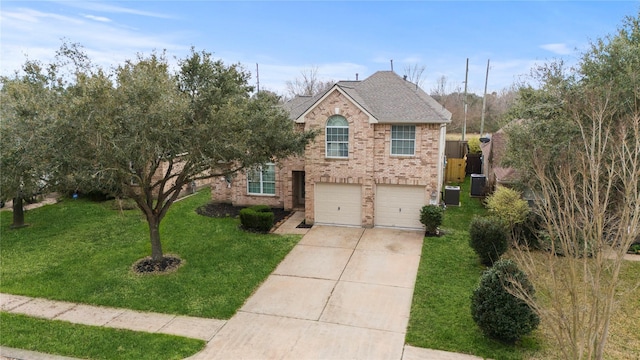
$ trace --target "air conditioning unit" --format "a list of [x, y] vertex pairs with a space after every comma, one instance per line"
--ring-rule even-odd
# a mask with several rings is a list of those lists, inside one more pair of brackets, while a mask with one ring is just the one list
[[460, 186], [445, 186], [444, 197], [445, 205], [455, 206], [459, 206], [460, 204]]
[[471, 190], [470, 195], [480, 197], [486, 195], [484, 194], [486, 183], [486, 176], [482, 174], [471, 174]]

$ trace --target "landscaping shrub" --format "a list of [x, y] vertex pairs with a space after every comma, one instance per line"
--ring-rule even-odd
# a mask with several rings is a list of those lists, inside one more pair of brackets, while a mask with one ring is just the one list
[[507, 250], [508, 244], [508, 237], [506, 227], [503, 221], [495, 217], [474, 217], [470, 224], [469, 235], [470, 236], [469, 243], [471, 247], [478, 255], [482, 264], [490, 266], [499, 259], [502, 254]]
[[421, 208], [420, 217], [420, 221], [426, 228], [426, 233], [430, 235], [437, 235], [437, 228], [442, 224], [444, 215], [444, 211], [441, 207], [434, 205], [426, 205]]
[[488, 209], [491, 214], [498, 217], [510, 226], [511, 230], [515, 225], [523, 223], [527, 218], [530, 211], [527, 201], [523, 200], [521, 196], [521, 193], [515, 190], [501, 186], [496, 189], [486, 200], [486, 204]]
[[274, 215], [269, 206], [265, 205], [256, 205], [240, 210], [239, 215], [242, 226], [244, 229], [262, 232], [267, 232], [274, 226]]
[[513, 261], [504, 259], [495, 263], [493, 267], [485, 271], [481, 277], [478, 285], [471, 296], [471, 309], [472, 317], [484, 334], [492, 338], [512, 343], [536, 329], [540, 322], [539, 317], [527, 303], [510, 293], [507, 289], [514, 289], [519, 288], [527, 294], [533, 297], [535, 290], [525, 274], [517, 266]]
[[475, 137], [470, 137], [472, 138], [469, 138], [467, 143], [469, 150], [470, 153], [481, 153], [481, 144], [479, 138]]

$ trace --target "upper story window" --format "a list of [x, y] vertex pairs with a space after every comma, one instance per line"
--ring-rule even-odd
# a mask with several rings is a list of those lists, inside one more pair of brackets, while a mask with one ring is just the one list
[[348, 158], [349, 138], [349, 128], [348, 121], [343, 117], [339, 115], [334, 115], [327, 120], [326, 127], [326, 157], [335, 158]]
[[252, 170], [247, 173], [248, 185], [248, 194], [267, 195], [275, 195], [275, 164], [269, 163]]
[[393, 125], [391, 131], [391, 155], [411, 156], [415, 155], [415, 125]]

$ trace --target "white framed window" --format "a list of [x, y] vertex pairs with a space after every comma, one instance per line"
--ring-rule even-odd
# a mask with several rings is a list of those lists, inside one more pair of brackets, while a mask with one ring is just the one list
[[339, 115], [335, 115], [328, 118], [326, 125], [326, 157], [331, 158], [348, 158], [349, 138], [349, 130], [348, 121], [343, 117]]
[[391, 134], [391, 155], [410, 156], [415, 155], [415, 125], [392, 125]]
[[263, 195], [275, 195], [275, 164], [271, 163], [266, 164], [248, 172], [247, 175], [247, 188], [248, 194]]

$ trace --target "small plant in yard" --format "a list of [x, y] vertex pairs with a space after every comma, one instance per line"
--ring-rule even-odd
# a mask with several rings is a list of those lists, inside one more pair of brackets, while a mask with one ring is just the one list
[[525, 292], [531, 299], [535, 292], [525, 273], [521, 271], [513, 261], [504, 259], [495, 263], [493, 267], [484, 272], [477, 287], [474, 291], [471, 298], [471, 310], [473, 318], [485, 335], [505, 342], [512, 343], [536, 329], [540, 322], [538, 315], [527, 303], [512, 294], [509, 289], [518, 288], [519, 292]]
[[437, 235], [438, 231], [438, 227], [442, 224], [444, 215], [444, 211], [441, 207], [434, 205], [426, 205], [421, 208], [420, 217], [420, 221], [426, 228], [426, 233], [429, 235]]
[[267, 232], [274, 226], [274, 214], [269, 206], [265, 205], [256, 205], [240, 210], [239, 216], [243, 229], [252, 230], [260, 232]]
[[503, 220], [507, 224], [509, 225], [509, 231], [513, 231], [514, 227], [525, 222], [530, 212], [530, 211], [527, 201], [523, 200], [520, 192], [503, 186], [496, 188], [495, 192], [486, 199], [486, 206], [491, 214]]
[[494, 217], [474, 217], [470, 224], [469, 233], [469, 243], [471, 247], [479, 256], [482, 264], [490, 266], [499, 259], [502, 254], [508, 249], [508, 236], [504, 222], [498, 218]]

